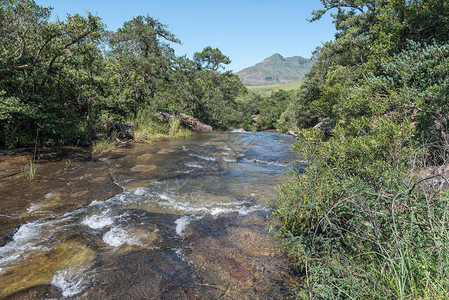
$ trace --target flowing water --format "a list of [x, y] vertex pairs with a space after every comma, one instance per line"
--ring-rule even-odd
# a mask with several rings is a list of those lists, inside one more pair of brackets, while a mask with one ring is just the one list
[[[282, 181], [282, 173], [287, 167], [303, 168], [289, 147], [294, 140], [289, 136], [272, 133], [228, 133], [197, 134], [188, 139], [134, 145], [95, 160], [87, 169], [77, 166], [65, 169], [64, 185], [73, 186], [77, 178], [70, 173], [84, 171], [80, 179], [88, 178], [93, 182], [101, 168], [122, 191], [105, 201], [93, 201], [88, 205], [59, 216], [40, 218], [17, 227], [7, 238], [6, 242], [0, 249], [0, 298], [23, 299], [73, 298], [88, 299], [275, 299], [287, 297], [291, 281], [289, 265], [279, 248], [277, 237], [266, 232], [266, 218], [270, 210], [267, 200], [274, 196], [274, 187]], [[39, 213], [56, 193], [49, 189], [43, 199], [28, 203], [27, 214]], [[56, 202], [64, 201], [66, 197], [60, 193]]]

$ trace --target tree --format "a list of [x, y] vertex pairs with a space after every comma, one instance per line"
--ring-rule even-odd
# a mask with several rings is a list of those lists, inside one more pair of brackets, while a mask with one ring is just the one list
[[0, 137], [0, 144], [11, 146], [30, 143], [37, 128], [41, 128], [41, 136], [49, 138], [65, 136], [76, 139], [74, 132], [79, 126], [73, 124], [81, 119], [69, 115], [79, 116], [84, 114], [86, 95], [81, 93], [81, 89], [73, 89], [80, 85], [79, 79], [85, 84], [87, 80], [93, 79], [92, 66], [88, 61], [96, 60], [100, 55], [95, 44], [100, 36], [103, 26], [99, 18], [88, 14], [87, 18], [79, 15], [68, 16], [65, 21], [50, 22], [49, 18], [51, 10], [37, 5], [34, 1], [2, 0], [0, 4], [0, 46], [3, 50], [0, 54], [0, 90], [3, 90], [2, 102], [9, 98], [7, 118], [0, 120], [0, 124], [3, 132]]
[[198, 69], [207, 70], [217, 71], [220, 69], [224, 69], [224, 65], [230, 64], [231, 62], [230, 58], [222, 53], [218, 48], [213, 48], [207, 45], [202, 52], [194, 52], [194, 61], [198, 64]]
[[109, 71], [109, 78], [116, 88], [113, 94], [109, 97], [110, 106], [117, 108], [122, 107], [116, 112], [124, 117], [137, 114], [138, 109], [145, 105], [149, 105], [158, 89], [169, 79], [170, 75], [173, 71], [173, 66], [176, 59], [173, 49], [165, 41], [176, 43], [181, 43], [172, 33], [166, 30], [166, 25], [161, 24], [158, 20], [154, 19], [148, 16], [138, 16], [127, 22], [114, 33], [110, 32], [108, 37], [110, 50], [108, 53]]

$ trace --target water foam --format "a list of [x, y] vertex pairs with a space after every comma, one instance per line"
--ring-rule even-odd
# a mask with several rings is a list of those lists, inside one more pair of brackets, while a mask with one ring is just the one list
[[[240, 215], [246, 215], [253, 212], [260, 211], [267, 211], [268, 208], [258, 205], [253, 205], [246, 200], [236, 200], [229, 202], [216, 202], [200, 205], [195, 205], [188, 201], [186, 201], [184, 196], [182, 201], [177, 200], [175, 196], [170, 196], [165, 193], [159, 195], [160, 200], [159, 204], [167, 208], [176, 210], [184, 213], [201, 214], [203, 215], [208, 214], [213, 216], [217, 216], [225, 214], [237, 213]], [[177, 228], [177, 234], [179, 228], [179, 232], [183, 232], [186, 226], [190, 223], [192, 217], [184, 216], [176, 220]]]
[[196, 154], [189, 153], [189, 156], [198, 158], [203, 160], [212, 161], [216, 161], [216, 159], [212, 157], [204, 156]]
[[95, 215], [86, 216], [81, 222], [81, 224], [85, 225], [93, 229], [100, 229], [105, 227], [110, 226], [114, 223], [114, 218], [109, 215], [108, 212], [109, 211], [105, 211], [100, 214], [93, 214]]
[[186, 163], [185, 163], [186, 166], [189, 167], [202, 169], [204, 167], [198, 164]]
[[182, 236], [180, 237], [184, 236], [184, 232], [187, 227], [190, 223], [191, 222], [191, 218], [188, 216], [182, 216], [182, 217], [178, 219], [175, 221], [176, 227], [176, 231], [177, 235]]
[[288, 164], [279, 162], [280, 161], [267, 161], [255, 158], [254, 159], [248, 158], [244, 158], [243, 160], [247, 162], [251, 162], [253, 163], [265, 165], [276, 166], [284, 167], [288, 166]]
[[224, 157], [222, 158], [224, 162], [230, 163], [234, 163], [238, 161], [235, 159], [230, 159], [226, 157]]
[[191, 260], [187, 260], [187, 257], [185, 251], [182, 249], [180, 248], [176, 250], [175, 253], [179, 259], [185, 262], [190, 265], [193, 265], [193, 262]]
[[146, 192], [144, 188], [142, 187], [137, 188], [134, 192], [135, 196], [136, 195], [142, 196], [145, 195]]
[[[116, 206], [125, 207], [141, 207], [148, 210], [150, 207], [157, 206], [165, 210], [174, 211], [183, 215], [190, 215], [203, 216], [208, 215], [216, 217], [225, 214], [233, 214], [246, 215], [253, 212], [260, 211], [266, 211], [269, 209], [260, 205], [256, 205], [253, 200], [227, 197], [222, 198], [221, 201], [212, 201], [199, 189], [199, 193], [191, 192], [186, 194], [182, 192], [183, 183], [163, 181], [165, 182], [156, 182], [146, 187], [139, 187], [131, 191], [126, 191], [103, 202], [108, 208], [109, 213], [104, 212], [84, 218], [82, 224], [86, 225], [94, 229], [100, 229], [108, 226], [112, 226], [120, 217], [111, 215], [112, 208]], [[126, 231], [117, 229], [112, 229], [102, 238], [106, 243], [112, 246], [120, 246], [125, 243], [131, 244], [140, 244], [138, 240], [126, 237]], [[182, 227], [179, 227], [178, 232], [183, 232]], [[205, 201], [201, 200], [205, 196]]]
[[130, 234], [124, 229], [120, 227], [112, 227], [110, 230], [103, 235], [103, 241], [107, 244], [114, 247], [119, 247], [125, 244], [132, 245], [141, 245], [140, 241], [135, 237]]
[[39, 224], [35, 222], [33, 222], [22, 225], [14, 235], [11, 241], [2, 247], [0, 247], [0, 268], [0, 274], [4, 272], [7, 268], [6, 266], [19, 258], [24, 259], [30, 255], [34, 251], [49, 251], [49, 249], [43, 246], [38, 244], [41, 238], [41, 230], [44, 224]]
[[94, 200], [87, 206], [94, 206], [102, 204], [103, 202], [95, 200]]
[[42, 209], [42, 205], [30, 204], [32, 205], [28, 208], [27, 209], [28, 212], [30, 213], [40, 209], [41, 207]]
[[51, 283], [55, 286], [61, 289], [63, 297], [69, 297], [74, 296], [82, 292], [85, 287], [91, 278], [88, 276], [86, 276], [87, 270], [83, 269], [73, 268], [69, 268], [69, 269], [57, 271], [53, 277]]

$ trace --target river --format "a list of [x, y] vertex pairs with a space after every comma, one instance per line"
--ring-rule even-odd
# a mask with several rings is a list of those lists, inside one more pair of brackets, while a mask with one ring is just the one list
[[[26, 193], [3, 180], [0, 189], [1, 194], [14, 194], [0, 203], [1, 213], [7, 221], [16, 216], [28, 221], [11, 231], [0, 250], [0, 298], [23, 299], [73, 298], [78, 299], [280, 299], [288, 297], [293, 278], [288, 260], [280, 249], [280, 241], [275, 234], [268, 234], [266, 227], [271, 205], [266, 201], [274, 197], [274, 187], [282, 181], [285, 168], [304, 168], [289, 146], [294, 142], [292, 137], [269, 132], [255, 133], [224, 133], [195, 134], [191, 138], [143, 144], [137, 144], [91, 159], [87, 162], [67, 159], [55, 162], [45, 175], [45, 163], [37, 166], [42, 175], [35, 180], [19, 178], [29, 183]], [[22, 203], [12, 213], [6, 208], [18, 202], [20, 197]], [[69, 199], [88, 201], [71, 208]], [[97, 196], [108, 191], [113, 196], [104, 200]], [[54, 207], [64, 207], [60, 214], [52, 214]]]

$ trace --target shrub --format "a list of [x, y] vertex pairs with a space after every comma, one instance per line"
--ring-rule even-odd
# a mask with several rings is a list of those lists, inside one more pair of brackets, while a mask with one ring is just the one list
[[409, 121], [399, 122], [392, 118], [368, 119], [361, 117], [336, 126], [332, 137], [327, 141], [321, 132], [312, 129], [300, 131], [298, 141], [293, 147], [306, 158], [309, 165], [304, 174], [293, 173], [290, 180], [278, 188], [277, 206], [273, 214], [281, 223], [280, 231], [285, 236], [284, 246], [294, 258], [303, 275], [299, 287], [298, 297], [327, 298], [419, 298], [446, 297], [449, 286], [447, 264], [449, 257], [449, 244], [447, 216], [448, 193], [432, 193], [417, 183], [417, 171], [426, 152], [417, 150], [414, 128]]

